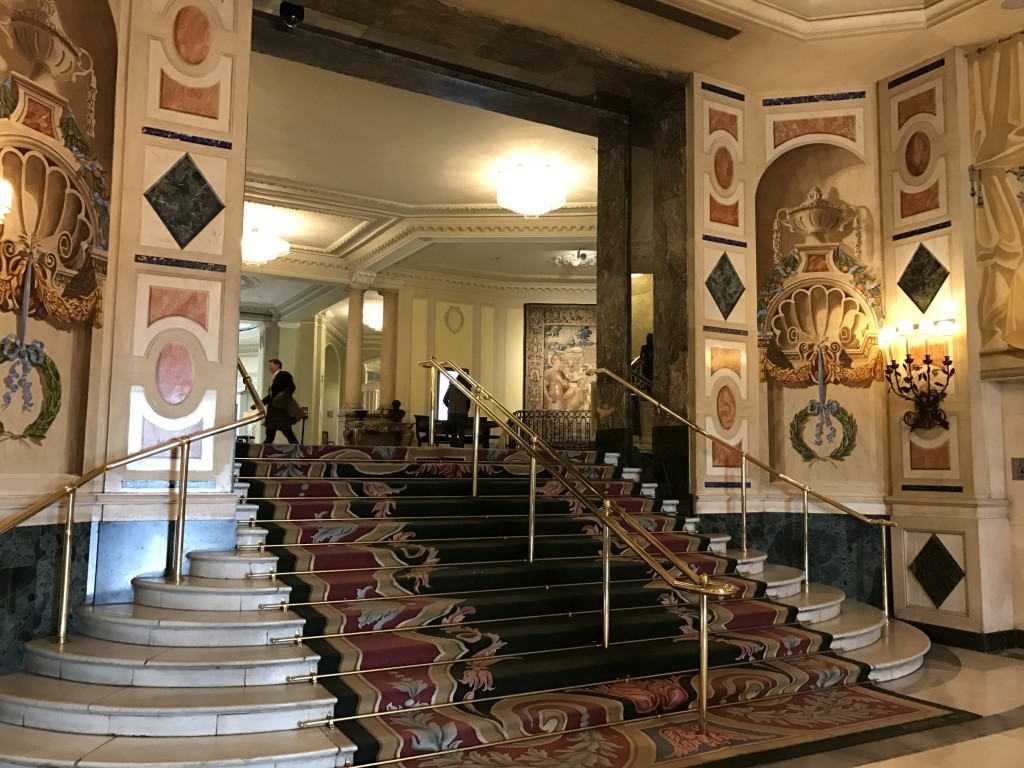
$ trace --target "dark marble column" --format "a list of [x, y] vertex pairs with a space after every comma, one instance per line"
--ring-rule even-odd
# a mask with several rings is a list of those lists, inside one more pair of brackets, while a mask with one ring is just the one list
[[[654, 342], [655, 353], [654, 397], [678, 414], [688, 416], [691, 397], [692, 361], [690, 320], [689, 257], [687, 245], [686, 93], [682, 87], [665, 99], [654, 121], [653, 140], [654, 162]], [[659, 481], [666, 483], [672, 496], [683, 501], [690, 501], [690, 436], [688, 428], [658, 415], [652, 435], [655, 466]]]
[[[599, 134], [598, 155], [597, 272], [597, 364], [624, 376], [628, 376], [630, 345], [630, 262], [629, 258], [630, 220], [630, 151], [628, 123], [624, 120], [607, 121]], [[626, 389], [604, 377], [599, 377], [595, 384], [594, 407], [597, 449], [625, 452], [631, 443], [630, 409]]]

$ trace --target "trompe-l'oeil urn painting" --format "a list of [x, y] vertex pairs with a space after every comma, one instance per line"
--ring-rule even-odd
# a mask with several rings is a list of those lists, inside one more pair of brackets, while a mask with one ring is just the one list
[[0, 440], [9, 458], [11, 446], [40, 445], [49, 436], [81, 430], [92, 329], [102, 324], [110, 219], [111, 166], [116, 39], [107, 0], [84, 3], [79, 0], [23, 0], [0, 5], [0, 170], [5, 184], [0, 185], [0, 208], [5, 214], [0, 235], [0, 320], [3, 334], [0, 349]]

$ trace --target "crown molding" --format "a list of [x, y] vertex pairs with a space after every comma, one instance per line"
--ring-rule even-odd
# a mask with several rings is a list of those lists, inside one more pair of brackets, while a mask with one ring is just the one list
[[561, 282], [519, 281], [513, 282], [481, 279], [470, 276], [447, 275], [441, 276], [431, 273], [409, 270], [402, 272], [389, 272], [390, 276], [402, 280], [406, 287], [435, 290], [442, 289], [472, 290], [478, 294], [494, 294], [507, 295], [511, 293], [556, 294], [571, 294], [588, 295], [596, 299], [596, 281], [592, 279], [588, 281]]

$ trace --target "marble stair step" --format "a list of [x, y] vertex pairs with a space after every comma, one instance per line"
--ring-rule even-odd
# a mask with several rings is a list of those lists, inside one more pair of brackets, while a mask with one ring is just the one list
[[75, 768], [82, 765], [91, 768], [332, 768], [350, 764], [355, 747], [338, 731], [316, 728], [288, 731], [234, 735], [186, 737], [139, 737], [67, 734], [22, 727], [0, 724], [0, 768]]
[[268, 574], [275, 570], [278, 559], [275, 555], [254, 551], [223, 550], [225, 551], [193, 551], [186, 554], [190, 564], [189, 573], [193, 576], [214, 579], [246, 579], [249, 574]]
[[251, 521], [255, 521], [259, 508], [257, 504], [244, 502], [238, 502], [236, 505], [236, 520], [241, 523], [248, 523]]
[[239, 481], [237, 480], [233, 482], [233, 493], [234, 493], [241, 498], [245, 498], [248, 492], [249, 483], [245, 481]]
[[718, 533], [701, 533], [698, 529], [697, 534], [706, 537], [709, 541], [709, 550], [714, 553], [721, 554], [726, 551], [731, 538], [728, 534]]
[[288, 730], [297, 728], [300, 722], [332, 715], [336, 699], [319, 686], [296, 684], [264, 686], [209, 688], [198, 690], [150, 687], [122, 687], [53, 679], [25, 673], [14, 673], [0, 678], [0, 722], [45, 730], [61, 730], [73, 733], [131, 736], [206, 736]]
[[815, 629], [827, 632], [833, 636], [831, 649], [841, 653], [867, 647], [879, 640], [886, 623], [885, 614], [879, 609], [858, 601], [846, 600], [842, 602], [842, 611], [836, 617], [811, 625]]
[[248, 521], [242, 521], [236, 527], [236, 546], [242, 546], [249, 547], [264, 544], [269, 532], [266, 528], [248, 524]]
[[767, 553], [749, 548], [745, 551], [737, 549], [727, 549], [717, 554], [737, 560], [736, 572], [741, 574], [752, 575], [760, 574], [764, 569], [767, 558]]
[[827, 585], [810, 582], [802, 585], [800, 590], [795, 594], [788, 596], [776, 598], [777, 602], [796, 607], [799, 611], [797, 620], [804, 623], [813, 624], [815, 629], [820, 629], [820, 623], [833, 619], [841, 614], [845, 609], [846, 594], [841, 590]]
[[293, 637], [305, 624], [304, 619], [289, 611], [200, 611], [178, 610], [125, 603], [79, 607], [74, 610], [75, 629], [80, 633], [92, 637], [131, 644], [180, 647], [239, 646], [267, 645], [272, 638]]
[[59, 679], [108, 685], [185, 688], [278, 685], [286, 684], [289, 676], [305, 675], [315, 668], [320, 656], [304, 646], [286, 645], [176, 648], [127, 644], [72, 634], [64, 645], [58, 644], [49, 637], [26, 642], [25, 670], [38, 675]]
[[776, 599], [796, 595], [801, 591], [804, 578], [803, 570], [767, 562], [761, 572], [757, 575], [757, 579], [767, 583], [767, 598]]
[[869, 678], [872, 682], [884, 682], [908, 675], [920, 668], [931, 645], [929, 638], [920, 630], [908, 624], [891, 618], [882, 629], [880, 639], [871, 645], [844, 653], [845, 657], [867, 664], [872, 668]]
[[161, 577], [137, 577], [132, 580], [135, 603], [147, 606], [174, 609], [189, 609], [197, 611], [259, 610], [262, 604], [279, 603], [288, 598], [291, 588], [281, 582], [268, 580], [207, 578], [192, 575], [184, 577], [178, 585]]

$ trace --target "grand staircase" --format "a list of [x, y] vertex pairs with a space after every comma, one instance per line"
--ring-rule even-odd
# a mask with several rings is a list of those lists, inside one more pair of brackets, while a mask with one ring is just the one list
[[[696, 700], [699, 614], [691, 598], [668, 589], [630, 549], [619, 544], [611, 565], [611, 646], [602, 647], [601, 528], [585, 507], [544, 471], [539, 478], [535, 559], [527, 563], [529, 463], [524, 454], [506, 450], [480, 451], [478, 496], [471, 496], [471, 449], [240, 445], [237, 547], [230, 551], [189, 553], [189, 574], [179, 585], [154, 575], [135, 578], [133, 604], [80, 606], [74, 613], [75, 632], [64, 646], [45, 639], [27, 643], [25, 671], [0, 678], [0, 766], [244, 766], [289, 768], [389, 764], [412, 768], [471, 765], [481, 750], [505, 747], [510, 766], [537, 738], [610, 735], [622, 723], [677, 717], [691, 722]], [[592, 485], [638, 519], [691, 568], [737, 587], [734, 595], [711, 603], [709, 698], [711, 707], [899, 677], [918, 669], [929, 646], [923, 634], [829, 587], [805, 583], [802, 571], [767, 562], [763, 552], [731, 550], [726, 535], [700, 535], [699, 520], [676, 517], [653, 488], [622, 477], [621, 468], [590, 451], [567, 455]]]

